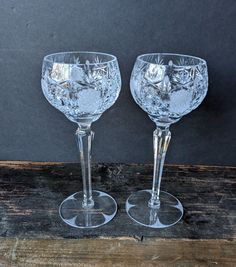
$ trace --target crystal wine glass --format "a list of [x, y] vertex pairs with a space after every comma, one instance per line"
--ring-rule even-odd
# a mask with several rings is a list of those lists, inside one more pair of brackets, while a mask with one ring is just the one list
[[206, 95], [208, 87], [208, 80], [207, 65], [205, 60], [192, 56], [163, 53], [153, 53], [138, 56], [131, 75], [130, 86], [132, 95], [137, 104], [141, 107], [156, 124], [156, 129], [153, 134], [154, 152], [154, 169], [152, 190], [141, 190], [130, 195], [126, 202], [126, 210], [129, 216], [135, 221], [142, 225], [154, 228], [163, 228], [171, 226], [178, 222], [181, 218], [183, 214], [183, 209], [182, 205], [178, 199], [170, 194], [160, 190], [162, 173], [166, 152], [171, 138], [171, 134], [169, 128], [171, 124], [176, 122], [200, 105]]
[[106, 193], [100, 191], [92, 190], [91, 179], [91, 144], [94, 137], [94, 133], [91, 129], [92, 122], [98, 120], [104, 111], [105, 111], [113, 105], [118, 97], [121, 87], [121, 78], [117, 59], [115, 56], [103, 53], [91, 52], [62, 52], [48, 55], [43, 59], [41, 86], [44, 94], [49, 103], [63, 113], [71, 121], [77, 123], [78, 128], [75, 134], [79, 150], [80, 156], [83, 185], [83, 191], [77, 192], [66, 198], [61, 204], [59, 210], [60, 216], [64, 222], [71, 226], [79, 228], [94, 228], [107, 223], [115, 216], [117, 209], [117, 205], [114, 199]]

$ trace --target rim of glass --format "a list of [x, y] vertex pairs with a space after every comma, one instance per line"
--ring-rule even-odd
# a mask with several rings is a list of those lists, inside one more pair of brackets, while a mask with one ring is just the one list
[[[111, 57], [111, 60], [107, 60], [102, 62], [90, 62], [87, 64], [85, 65], [100, 65], [110, 63], [116, 61], [117, 61], [117, 57], [111, 54], [101, 52], [87, 51], [69, 51], [65, 52], [60, 52], [49, 54], [45, 56], [44, 55], [43, 61], [46, 61], [52, 63], [54, 62], [50, 57], [57, 56], [57, 55], [70, 54], [94, 54], [107, 56]], [[79, 63], [75, 65], [80, 65], [82, 66], [86, 64], [84, 63]], [[62, 63], [64, 64], [74, 64], [76, 63]], [[57, 63], [61, 63], [63, 62], [55, 62]]]
[[[202, 59], [202, 58], [190, 55], [181, 54], [175, 53], [164, 53], [166, 52], [160, 53], [162, 52], [158, 53], [158, 52], [156, 53], [150, 53], [142, 54], [137, 57], [137, 60], [139, 60], [145, 63], [152, 64], [161, 65], [159, 64], [150, 62], [150, 61], [142, 59], [142, 57], [147, 56], [155, 56], [153, 55], [159, 56], [163, 55], [164, 56], [174, 56], [190, 58], [199, 60], [199, 63], [197, 64], [182, 65], [178, 65], [178, 67], [193, 66], [197, 66], [203, 64], [207, 65], [206, 60]], [[166, 64], [161, 64], [164, 66], [169, 66]]]

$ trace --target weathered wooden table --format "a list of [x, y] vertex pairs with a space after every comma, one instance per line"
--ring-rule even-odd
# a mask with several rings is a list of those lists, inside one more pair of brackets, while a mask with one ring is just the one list
[[93, 230], [83, 230], [71, 228], [63, 223], [58, 216], [58, 206], [65, 197], [74, 192], [81, 189], [80, 169], [78, 164], [16, 162], [0, 162], [0, 266], [103, 266], [212, 266], [236, 266], [236, 167], [183, 166], [175, 165], [169, 165], [165, 166], [162, 188], [172, 193], [181, 200], [185, 210], [183, 219], [173, 227], [160, 230], [155, 230], [140, 226], [129, 219], [125, 211], [125, 201], [131, 192], [142, 189], [151, 187], [152, 175], [152, 165], [97, 164], [93, 166], [93, 187], [108, 192], [118, 201], [118, 212], [115, 218], [109, 224]]

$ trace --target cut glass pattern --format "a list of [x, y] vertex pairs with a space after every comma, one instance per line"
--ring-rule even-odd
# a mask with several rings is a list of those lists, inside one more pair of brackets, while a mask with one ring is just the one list
[[175, 54], [170, 59], [161, 54], [154, 56], [150, 55], [139, 57], [136, 62], [131, 77], [130, 85], [132, 94], [135, 100], [140, 107], [145, 110], [154, 121], [161, 124], [165, 123], [169, 124], [176, 121], [186, 114], [197, 107], [202, 101], [206, 95], [208, 84], [207, 66], [205, 61], [195, 58], [182, 58], [175, 61]]
[[102, 64], [97, 56], [93, 62], [86, 60], [84, 64], [81, 64], [79, 57], [75, 58], [73, 63], [47, 62], [48, 66], [43, 67], [42, 79], [41, 82], [44, 94], [48, 101], [55, 107], [65, 114], [70, 120], [75, 121], [82, 117], [93, 117], [100, 116], [104, 111], [112, 106], [118, 97], [121, 85], [121, 81], [119, 73], [119, 69], [117, 61], [112, 61]]

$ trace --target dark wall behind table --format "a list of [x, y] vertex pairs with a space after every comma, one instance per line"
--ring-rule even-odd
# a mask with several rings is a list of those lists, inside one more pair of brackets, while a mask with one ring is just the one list
[[110, 0], [50, 0], [0, 0], [0, 160], [68, 161], [78, 160], [74, 136], [76, 125], [72, 123], [46, 101], [41, 91], [40, 83], [41, 65], [43, 56], [49, 53], [61, 51], [80, 50], [102, 51], [114, 54], [118, 57], [122, 75], [123, 85], [119, 99], [93, 126], [95, 137], [93, 155], [96, 162], [153, 162], [152, 135], [155, 125], [141, 109], [134, 102], [129, 91], [129, 79], [133, 64], [137, 55], [148, 52], [174, 52], [195, 55], [206, 59], [209, 67], [210, 85], [207, 97], [200, 107], [171, 127], [172, 138], [167, 157], [167, 163], [215, 164], [235, 165], [236, 93], [236, 17], [236, 0], [160, 0], [156, 1]]

